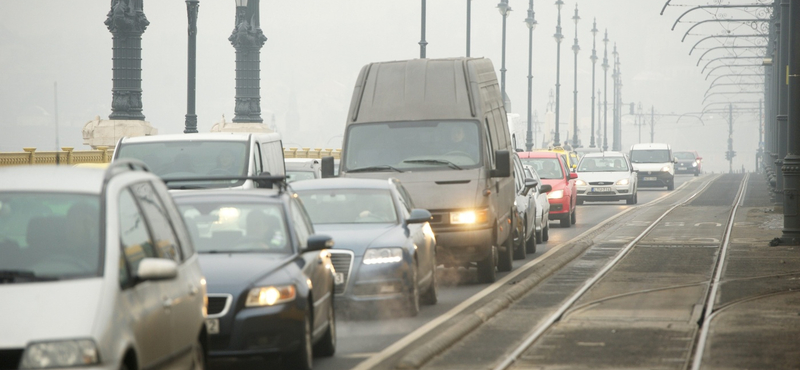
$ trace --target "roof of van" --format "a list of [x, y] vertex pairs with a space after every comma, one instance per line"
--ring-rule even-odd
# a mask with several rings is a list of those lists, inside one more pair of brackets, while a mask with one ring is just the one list
[[280, 140], [280, 135], [276, 133], [251, 133], [219, 132], [213, 133], [176, 134], [164, 135], [145, 136], [133, 137], [126, 137], [122, 139], [122, 143], [162, 142], [167, 141], [247, 141], [251, 135], [261, 138], [268, 141]]
[[[355, 86], [348, 115], [348, 123], [432, 120], [441, 119], [475, 119], [483, 116], [483, 112], [502, 105], [496, 73], [490, 60], [483, 58], [463, 58], [419, 59], [372, 63], [362, 68]], [[498, 90], [495, 94], [481, 94], [481, 90]]]
[[664, 143], [642, 143], [638, 144], [634, 144], [632, 147], [631, 145], [631, 150], [661, 149], [671, 149], [669, 145]]

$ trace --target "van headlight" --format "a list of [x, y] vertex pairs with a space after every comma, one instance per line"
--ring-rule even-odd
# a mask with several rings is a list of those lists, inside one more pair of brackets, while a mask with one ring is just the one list
[[669, 166], [665, 166], [660, 170], [663, 172], [668, 172], [670, 171], [670, 167]]
[[79, 340], [70, 340], [56, 341], [32, 343], [28, 345], [24, 353], [21, 368], [26, 369], [35, 369], [73, 367], [96, 364], [100, 361], [98, 350], [94, 341], [90, 339], [81, 339]]
[[580, 179], [577, 179], [575, 183], [576, 183], [576, 186], [587, 186], [587, 183], [584, 181]]
[[397, 263], [402, 261], [403, 257], [403, 248], [370, 248], [366, 250], [363, 259], [363, 263], [369, 265], [376, 264]]
[[247, 296], [246, 307], [253, 307], [270, 306], [291, 301], [295, 299], [296, 295], [296, 289], [294, 285], [285, 285], [283, 286], [273, 286], [257, 287], [250, 290]]
[[548, 193], [547, 196], [548, 199], [560, 199], [564, 197], [564, 190], [555, 190]]
[[629, 183], [629, 179], [625, 178], [626, 179], [621, 179], [616, 182], [616, 185], [628, 185]]
[[450, 224], [479, 224], [486, 223], [487, 221], [488, 210], [485, 209], [481, 210], [472, 210], [456, 212], [450, 212]]

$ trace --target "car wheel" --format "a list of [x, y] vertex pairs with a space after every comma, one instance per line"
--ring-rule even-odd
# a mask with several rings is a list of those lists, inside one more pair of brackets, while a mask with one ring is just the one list
[[312, 340], [311, 317], [310, 311], [314, 309], [309, 301], [309, 306], [306, 311], [304, 317], [304, 331], [299, 348], [294, 352], [289, 355], [288, 360], [291, 368], [303, 370], [311, 370], [313, 362], [312, 356], [313, 356]]
[[[526, 242], [525, 237], [527, 234], [526, 226], [523, 226], [522, 232], [515, 227], [513, 242], [513, 259], [518, 260], [524, 260], [526, 257]], [[527, 225], [527, 220], [524, 224]]]
[[528, 240], [526, 240], [525, 245], [526, 253], [527, 253], [531, 254], [536, 253], [537, 242], [541, 237], [540, 238], [541, 233], [539, 232], [534, 231]]
[[565, 228], [569, 228], [571, 225], [571, 215], [572, 214], [568, 213], [566, 214], [565, 214], [560, 217], [560, 227]]
[[[508, 236], [506, 240], [503, 244], [503, 250], [498, 251], [498, 255], [499, 259], [497, 269], [498, 271], [503, 272], [511, 271], [513, 267], [513, 254], [514, 256], [513, 234]], [[513, 219], [512, 222], [513, 225]]]
[[638, 204], [638, 191], [635, 191], [634, 194], [634, 204]]
[[544, 227], [542, 227], [542, 229], [538, 231], [535, 231], [535, 239], [536, 243], [540, 243], [544, 241], [543, 240]]
[[626, 198], [626, 204], [631, 205], [636, 203], [636, 194], [633, 194]]
[[542, 232], [542, 240], [544, 241], [548, 241], [549, 239], [549, 222], [550, 221], [546, 222]]
[[577, 205], [582, 205], [584, 204], [584, 200], [580, 199], [577, 199], [576, 202]]
[[492, 246], [491, 251], [487, 257], [482, 260], [477, 262], [478, 278], [479, 283], [492, 283], [496, 281], [496, 264], [497, 256], [496, 247]]
[[436, 274], [436, 263], [435, 254], [434, 254], [432, 263], [431, 274], [431, 283], [429, 288], [421, 295], [420, 299], [423, 304], [430, 305], [435, 305], [438, 301], [437, 285]]
[[[333, 356], [336, 350], [336, 342], [337, 338], [336, 333], [336, 326], [334, 308], [332, 300], [327, 313], [328, 327], [325, 333], [319, 342], [313, 347], [313, 354], [316, 356], [329, 357]], [[333, 291], [332, 287], [331, 291]]]
[[576, 215], [576, 211], [573, 207], [570, 217], [570, 223], [572, 224], [576, 224], [577, 219]]
[[418, 287], [418, 283], [416, 266], [413, 266], [411, 270], [411, 290], [407, 296], [407, 300], [405, 313], [407, 317], [414, 317], [418, 315], [420, 307], [420, 296]]
[[191, 370], [206, 370], [206, 353], [205, 348], [202, 342], [199, 339], [194, 345], [192, 349], [192, 361]]

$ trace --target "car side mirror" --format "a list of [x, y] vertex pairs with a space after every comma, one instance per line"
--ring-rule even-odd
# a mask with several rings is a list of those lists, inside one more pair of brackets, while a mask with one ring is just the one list
[[524, 185], [526, 189], [529, 189], [537, 186], [539, 183], [536, 179], [530, 178], [528, 178], [524, 180]]
[[335, 177], [335, 165], [333, 156], [326, 156], [321, 159], [321, 178], [331, 178]]
[[496, 168], [491, 171], [491, 177], [496, 178], [503, 178], [511, 176], [511, 160], [510, 153], [505, 150], [499, 150], [495, 152]]
[[672, 162], [674, 163], [678, 163], [678, 161], [677, 157], [674, 157]]
[[700, 161], [701, 159], [702, 161], [702, 157], [696, 157], [696, 160]]
[[407, 224], [412, 224], [428, 222], [432, 219], [432, 215], [428, 210], [424, 209], [412, 209], [411, 213], [409, 217], [406, 221]]
[[570, 180], [572, 179], [576, 179], [578, 178], [578, 174], [574, 172], [572, 172], [569, 174], [569, 178]]
[[176, 262], [172, 260], [163, 258], [145, 258], [140, 261], [137, 269], [136, 278], [140, 281], [165, 280], [176, 278], [178, 271]]
[[334, 246], [334, 241], [329, 235], [314, 234], [308, 237], [306, 252], [311, 251], [318, 251], [331, 248]]
[[543, 184], [545, 185], [541, 185], [540, 189], [540, 193], [547, 193], [551, 191], [552, 191], [552, 186], [548, 184]]

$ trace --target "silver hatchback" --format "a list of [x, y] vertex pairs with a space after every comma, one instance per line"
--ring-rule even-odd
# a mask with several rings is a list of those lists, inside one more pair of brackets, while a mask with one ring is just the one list
[[1, 168], [0, 174], [0, 322], [0, 369], [69, 367], [115, 369], [163, 368], [200, 369], [205, 368], [206, 338], [204, 324], [206, 293], [205, 282], [186, 228], [163, 182], [140, 165], [122, 161], [105, 170], [46, 166]]

